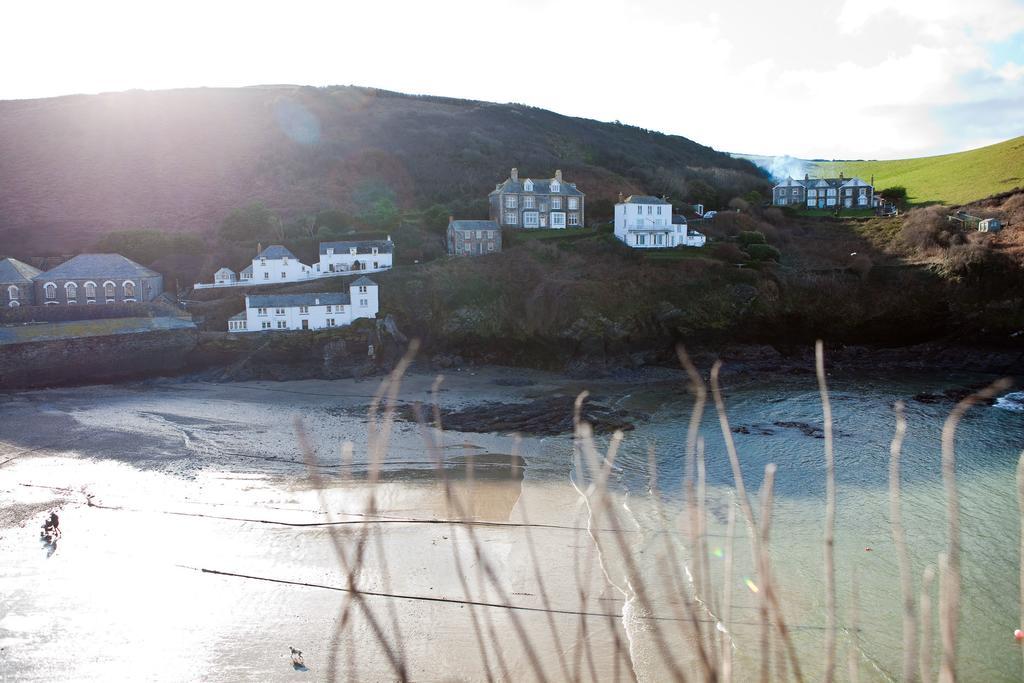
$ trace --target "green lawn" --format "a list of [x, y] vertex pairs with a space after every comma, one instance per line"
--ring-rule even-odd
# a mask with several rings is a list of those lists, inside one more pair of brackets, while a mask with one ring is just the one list
[[[799, 215], [813, 217], [830, 217], [835, 215], [835, 209], [814, 209], [805, 208], [796, 210]], [[869, 217], [875, 215], [874, 209], [849, 209], [841, 208], [839, 216], [843, 218], [854, 217]]]
[[916, 204], [927, 203], [963, 204], [1018, 187], [1024, 187], [1024, 135], [1001, 143], [969, 151], [932, 157], [884, 161], [856, 161], [822, 162], [815, 165], [817, 174], [835, 177], [842, 171], [846, 176], [856, 176], [866, 180], [875, 177], [875, 187], [880, 190], [893, 186], [906, 186], [909, 201]]
[[597, 234], [597, 230], [592, 228], [567, 228], [565, 229], [528, 229], [516, 230], [514, 234], [516, 240], [530, 239], [541, 240], [546, 240], [569, 239], [580, 238]]
[[695, 258], [703, 258], [708, 259], [712, 258], [707, 248], [688, 247], [686, 248], [653, 249], [642, 251], [645, 258], [652, 261], [677, 261]]

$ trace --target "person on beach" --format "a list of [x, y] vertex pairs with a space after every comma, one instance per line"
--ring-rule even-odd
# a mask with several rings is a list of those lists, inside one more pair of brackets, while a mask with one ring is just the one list
[[55, 511], [51, 511], [50, 515], [44, 523], [43, 528], [44, 534], [52, 536], [54, 538], [58, 538], [61, 534], [59, 527], [59, 517]]

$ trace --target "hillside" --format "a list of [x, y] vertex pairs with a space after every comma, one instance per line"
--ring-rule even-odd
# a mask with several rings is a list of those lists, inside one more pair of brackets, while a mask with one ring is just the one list
[[260, 86], [250, 88], [128, 92], [0, 102], [0, 242], [10, 254], [63, 253], [92, 246], [99, 234], [116, 229], [152, 228], [203, 233], [217, 227], [231, 210], [260, 201], [284, 221], [326, 209], [352, 210], [385, 197], [401, 210], [421, 209], [443, 202], [471, 218], [486, 214], [486, 194], [517, 165], [524, 176], [550, 176], [558, 167], [587, 193], [590, 208], [623, 192], [664, 193], [714, 206], [767, 183], [754, 166], [686, 139], [623, 125], [568, 117], [526, 106], [407, 95], [357, 87]]
[[946, 155], [887, 161], [842, 161], [813, 163], [810, 173], [833, 176], [841, 172], [866, 179], [874, 176], [877, 189], [901, 185], [907, 189], [909, 201], [916, 204], [935, 202], [954, 205], [966, 203], [1019, 187], [1024, 187], [1024, 135], [987, 147]]

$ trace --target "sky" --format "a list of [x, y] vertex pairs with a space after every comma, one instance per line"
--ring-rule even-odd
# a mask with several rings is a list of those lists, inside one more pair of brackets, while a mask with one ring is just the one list
[[1024, 134], [1024, 0], [834, 0], [755, 2], [747, 0], [359, 0], [265, 2], [261, 0], [88, 0], [10, 3], [0, 5], [0, 100], [136, 89], [241, 86], [277, 83], [313, 85], [362, 85], [404, 92], [527, 104], [574, 116], [621, 122], [684, 136], [723, 151], [829, 159], [902, 158], [969, 149]]

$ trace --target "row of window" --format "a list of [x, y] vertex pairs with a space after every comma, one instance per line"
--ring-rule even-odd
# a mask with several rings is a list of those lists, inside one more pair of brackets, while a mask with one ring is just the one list
[[[517, 208], [518, 204], [518, 199], [517, 195], [505, 195], [505, 208]], [[523, 196], [523, 208], [527, 209], [536, 208], [536, 197], [532, 196]], [[553, 210], [562, 209], [562, 197], [550, 197], [550, 208]], [[576, 197], [569, 197], [566, 202], [568, 209], [575, 210], [579, 208], [579, 199]]]
[[[551, 192], [557, 193], [560, 192], [560, 183], [556, 180], [550, 183], [549, 187]], [[524, 183], [524, 191], [529, 192], [534, 192], [534, 183], [530, 180], [526, 180]]]
[[649, 215], [662, 215], [663, 206], [661, 205], [656, 206], [652, 205], [637, 205], [637, 214], [644, 214], [644, 206], [646, 206], [646, 213]]
[[[579, 226], [579, 213], [550, 213], [550, 227], [555, 228], [565, 227], [568, 223], [569, 226]], [[523, 220], [523, 226], [529, 228], [546, 227], [544, 219], [549, 218], [534, 211], [524, 211], [522, 216]], [[507, 211], [505, 214], [505, 224], [515, 225], [518, 221], [518, 214], [514, 211]]]
[[[649, 244], [655, 246], [666, 246], [666, 235], [660, 233], [649, 235], [650, 239]], [[648, 246], [648, 236], [643, 234], [635, 234], [635, 244], [638, 246]]]
[[[77, 299], [78, 294], [78, 285], [73, 282], [68, 282], [64, 285], [67, 300]], [[56, 283], [45, 283], [44, 288], [44, 295], [47, 300], [56, 300], [57, 287]], [[103, 286], [104, 297], [111, 299], [115, 297], [117, 288], [116, 284], [111, 281], [106, 281]], [[130, 281], [126, 281], [122, 284], [123, 298], [135, 298], [135, 284]], [[91, 281], [84, 284], [85, 295], [86, 299], [96, 299], [97, 285]], [[12, 291], [16, 287], [10, 287], [9, 292], [11, 298], [16, 298], [17, 293]]]

